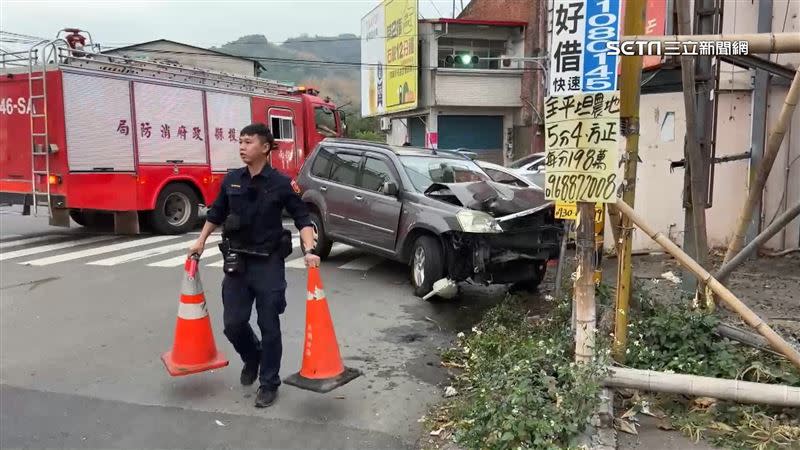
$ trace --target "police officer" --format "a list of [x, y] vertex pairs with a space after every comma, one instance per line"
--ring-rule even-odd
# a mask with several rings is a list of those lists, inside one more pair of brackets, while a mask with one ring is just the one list
[[[282, 213], [284, 208], [290, 213], [298, 230], [305, 250], [305, 263], [307, 267], [317, 267], [321, 259], [311, 252], [315, 245], [315, 237], [308, 211], [289, 178], [268, 165], [269, 155], [274, 146], [274, 139], [265, 124], [256, 123], [244, 127], [240, 133], [240, 156], [246, 167], [231, 171], [224, 178], [220, 192], [207, 214], [207, 220], [197, 241], [190, 246], [189, 254], [202, 254], [207, 238], [218, 226], [223, 225], [223, 239], [220, 247], [224, 256], [225, 275], [222, 286], [224, 333], [244, 362], [240, 380], [243, 385], [252, 385], [258, 376], [260, 382], [255, 401], [255, 407], [266, 407], [274, 402], [280, 384], [279, 371], [282, 353], [282, 345], [279, 316], [286, 308], [285, 291], [286, 287], [284, 259], [291, 251], [291, 234], [282, 227]], [[254, 300], [261, 337], [260, 343], [249, 323]]]

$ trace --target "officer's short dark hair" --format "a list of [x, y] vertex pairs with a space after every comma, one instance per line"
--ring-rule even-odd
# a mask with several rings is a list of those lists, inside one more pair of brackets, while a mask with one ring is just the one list
[[253, 123], [248, 125], [241, 129], [240, 136], [248, 135], [249, 136], [258, 136], [262, 143], [269, 143], [270, 149], [273, 149], [275, 146], [274, 138], [268, 127], [262, 123]]

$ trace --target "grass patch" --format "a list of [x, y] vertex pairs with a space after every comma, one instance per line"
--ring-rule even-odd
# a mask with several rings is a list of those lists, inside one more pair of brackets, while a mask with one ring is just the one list
[[[800, 387], [800, 376], [795, 368], [785, 359], [718, 336], [713, 332], [720, 319], [716, 316], [674, 305], [665, 306], [652, 302], [646, 292], [641, 291], [639, 311], [632, 311], [629, 327], [627, 365], [634, 368], [774, 384], [781, 384]], [[800, 410], [762, 405], [745, 405], [713, 399], [698, 399], [675, 395], [656, 395], [646, 401], [659, 405], [665, 412], [670, 425], [695, 440], [704, 438], [714, 445], [730, 449], [800, 449]], [[634, 407], [628, 399], [622, 403], [622, 408]]]
[[[463, 448], [520, 449], [554, 449], [577, 448], [579, 438], [600, 401], [599, 393], [609, 359], [609, 323], [600, 324], [594, 361], [587, 364], [574, 364], [574, 337], [570, 326], [572, 309], [571, 298], [554, 299], [545, 296], [546, 308], [537, 300], [538, 315], [532, 315], [529, 304], [518, 296], [509, 296], [500, 304], [489, 310], [471, 332], [459, 334], [452, 347], [443, 352], [442, 364], [456, 370], [449, 398], [426, 418], [428, 430], [438, 438], [430, 441], [437, 447], [445, 440], [452, 440]], [[800, 378], [796, 370], [784, 359], [714, 335], [719, 318], [679, 306], [668, 306], [652, 303], [648, 291], [637, 285], [633, 291], [626, 366], [635, 368], [759, 382], [800, 386]], [[800, 449], [800, 410], [759, 405], [744, 405], [712, 399], [662, 394], [629, 393], [619, 396], [615, 412], [618, 417], [633, 408], [635, 412], [627, 416], [624, 421], [637, 422], [637, 413], [658, 411], [664, 429], [676, 429], [695, 440], [704, 439], [713, 444], [728, 449]], [[613, 304], [613, 292], [606, 284], [597, 288], [598, 318], [609, 317]]]
[[[569, 301], [552, 301], [552, 310], [542, 317], [530, 317], [524, 302], [518, 297], [511, 296], [488, 312], [469, 334], [460, 334], [455, 346], [443, 354], [444, 365], [459, 369], [461, 373], [453, 380], [453, 386], [458, 393], [440, 409], [430, 424], [432, 429], [454, 438], [460, 445], [469, 448], [515, 449], [561, 449], [573, 446], [576, 438], [587, 425], [587, 420], [600, 401], [599, 394], [606, 361], [601, 358], [586, 364], [574, 364], [572, 333], [569, 326], [571, 310]], [[606, 356], [608, 352], [602, 350], [601, 355]]]

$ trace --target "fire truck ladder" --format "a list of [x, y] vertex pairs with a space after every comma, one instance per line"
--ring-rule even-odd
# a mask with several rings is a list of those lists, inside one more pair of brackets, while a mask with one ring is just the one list
[[134, 59], [124, 56], [111, 55], [100, 53], [93, 53], [85, 50], [78, 53], [68, 48], [58, 48], [60, 65], [86, 70], [117, 74], [138, 76], [184, 84], [236, 91], [249, 94], [276, 95], [285, 95], [293, 93], [296, 89], [294, 85], [273, 80], [181, 65], [176, 63], [171, 63]]
[[[50, 176], [50, 146], [48, 128], [48, 110], [46, 77], [48, 56], [56, 57], [56, 41], [42, 41], [32, 47], [29, 52], [28, 65], [29, 97], [31, 136], [32, 201], [33, 215], [37, 217], [39, 206], [46, 206], [49, 214], [51, 203]], [[38, 181], [43, 181], [47, 190], [40, 190]], [[41, 109], [36, 107], [41, 104]]]

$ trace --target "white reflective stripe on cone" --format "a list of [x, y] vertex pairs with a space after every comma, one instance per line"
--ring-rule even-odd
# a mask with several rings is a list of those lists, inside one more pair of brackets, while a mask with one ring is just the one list
[[320, 300], [326, 297], [323, 289], [317, 288], [316, 287], [314, 292], [310, 291], [307, 291], [307, 300]]
[[191, 320], [201, 319], [209, 315], [208, 314], [205, 302], [200, 303], [179, 303], [178, 317], [182, 319]]

